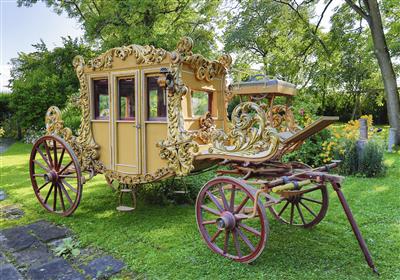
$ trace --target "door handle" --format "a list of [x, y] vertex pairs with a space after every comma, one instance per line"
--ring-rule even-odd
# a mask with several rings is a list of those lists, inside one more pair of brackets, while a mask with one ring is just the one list
[[139, 124], [135, 124], [134, 127], [138, 129], [142, 128], [141, 127], [141, 125]]

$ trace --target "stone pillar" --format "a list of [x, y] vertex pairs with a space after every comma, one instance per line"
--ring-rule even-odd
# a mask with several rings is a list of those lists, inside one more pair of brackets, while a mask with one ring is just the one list
[[389, 129], [388, 146], [388, 152], [393, 152], [393, 147], [395, 142], [395, 138], [397, 130], [395, 128], [391, 128]]
[[368, 140], [368, 126], [367, 119], [360, 118], [359, 121], [360, 126], [359, 131], [360, 132], [359, 139], [357, 142], [357, 149], [359, 158], [361, 158], [362, 151], [363, 151], [366, 144]]

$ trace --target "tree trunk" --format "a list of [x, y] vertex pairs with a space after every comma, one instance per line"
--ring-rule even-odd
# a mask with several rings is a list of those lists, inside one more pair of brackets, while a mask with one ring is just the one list
[[397, 89], [397, 84], [396, 77], [391, 60], [390, 54], [387, 45], [383, 28], [381, 16], [378, 4], [376, 0], [368, 0], [369, 6], [369, 13], [370, 19], [368, 22], [371, 31], [374, 47], [374, 52], [378, 62], [383, 80], [386, 99], [389, 123], [391, 127], [397, 129], [397, 136], [395, 140], [396, 145], [400, 145], [400, 108], [399, 95]]

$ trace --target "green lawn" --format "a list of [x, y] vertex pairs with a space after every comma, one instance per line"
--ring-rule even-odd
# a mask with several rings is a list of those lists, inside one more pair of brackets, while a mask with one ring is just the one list
[[[131, 270], [139, 274], [138, 278], [159, 279], [377, 279], [366, 264], [334, 191], [330, 188], [330, 206], [327, 216], [321, 223], [311, 230], [299, 229], [284, 225], [270, 219], [271, 234], [265, 250], [253, 264], [249, 265], [231, 262], [211, 252], [203, 243], [196, 227], [193, 205], [171, 206], [164, 207], [140, 203], [135, 213], [120, 213], [115, 210], [117, 199], [114, 193], [106, 185], [104, 177], [100, 175], [85, 185], [81, 204], [72, 217], [64, 218], [50, 214], [40, 207], [33, 193], [30, 183], [28, 168], [30, 145], [16, 143], [5, 154], [1, 155], [0, 188], [5, 189], [9, 197], [0, 206], [13, 203], [20, 204], [26, 214], [22, 219], [14, 221], [1, 220], [1, 228], [32, 222], [39, 219], [44, 219], [68, 226], [76, 233], [83, 245], [94, 245], [124, 260]], [[386, 154], [386, 162], [388, 169], [386, 177], [377, 179], [347, 178], [344, 184], [344, 192], [371, 252], [382, 279], [400, 279], [400, 154], [392, 155]]]

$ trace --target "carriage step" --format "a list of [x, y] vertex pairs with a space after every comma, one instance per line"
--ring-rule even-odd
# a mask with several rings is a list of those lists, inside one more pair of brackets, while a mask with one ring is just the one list
[[119, 211], [124, 212], [129, 212], [135, 210], [135, 208], [133, 207], [126, 206], [120, 205], [122, 206], [118, 206], [116, 209]]
[[129, 192], [133, 192], [133, 190], [131, 189], [120, 189], [120, 192], [129, 193]]

